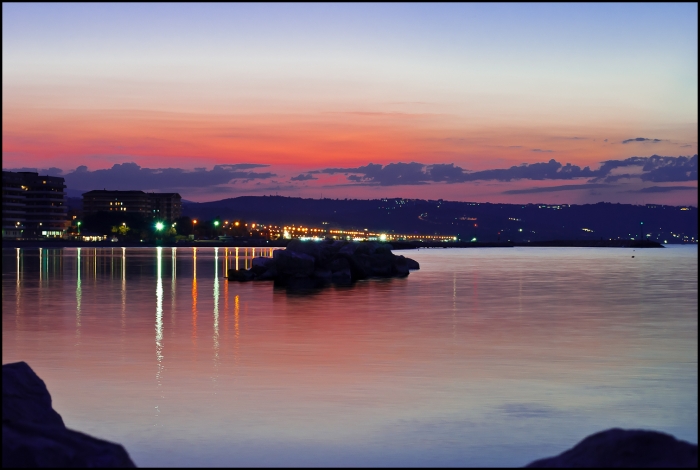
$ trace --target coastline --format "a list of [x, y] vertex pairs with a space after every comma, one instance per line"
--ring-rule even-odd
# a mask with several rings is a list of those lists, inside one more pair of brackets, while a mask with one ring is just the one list
[[[3, 240], [2, 244], [3, 248], [104, 248], [125, 247], [129, 248], [174, 247], [179, 248], [200, 247], [249, 247], [253, 248], [262, 247], [286, 247], [290, 240], [239, 239], [225, 242], [217, 240], [203, 240], [172, 243], [136, 242], [112, 242], [108, 241], [92, 242], [57, 240]], [[402, 250], [424, 248], [499, 248], [522, 247], [595, 247], [618, 248], [664, 248], [663, 244], [649, 240], [551, 240], [547, 241], [519, 242], [471, 242], [467, 241], [449, 242], [391, 242], [392, 250]]]

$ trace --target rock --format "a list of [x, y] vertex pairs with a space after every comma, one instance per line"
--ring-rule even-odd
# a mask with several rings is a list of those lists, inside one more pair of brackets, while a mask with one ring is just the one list
[[341, 257], [337, 257], [329, 263], [328, 267], [332, 272], [336, 272], [350, 269], [350, 265], [347, 259]]
[[409, 276], [408, 259], [401, 255], [394, 257], [391, 268], [392, 270], [392, 275], [398, 277], [404, 277]]
[[[275, 280], [275, 285], [302, 290], [315, 289], [333, 283], [346, 285], [355, 281], [372, 277], [406, 277], [411, 269], [419, 269], [418, 263], [402, 256], [396, 256], [391, 251], [391, 245], [377, 242], [350, 242], [328, 240], [319, 241], [291, 240], [285, 250], [275, 250], [271, 258], [253, 258], [251, 270], [229, 270], [229, 280], [243, 282], [253, 280]], [[292, 281], [295, 279], [307, 279], [307, 281]]]
[[571, 468], [575, 467], [620, 468], [632, 468], [636, 467], [645, 468], [697, 468], [698, 461], [697, 446], [677, 439], [670, 435], [654, 431], [638, 430], [626, 430], [614, 428], [588, 436], [572, 448], [557, 456], [538, 460], [529, 464], [526, 468]]
[[274, 261], [272, 258], [262, 257], [256, 257], [252, 259], [251, 265], [253, 268], [258, 267], [266, 268], [264, 269], [267, 270], [273, 263], [274, 265]]
[[254, 272], [251, 270], [244, 270], [246, 269], [239, 270], [233, 269], [229, 269], [227, 277], [229, 281], [233, 281], [246, 282], [254, 280]]
[[255, 280], [263, 281], [268, 280], [272, 280], [277, 279], [278, 275], [276, 267], [273, 265], [269, 268], [263, 273], [255, 278]]
[[352, 277], [351, 272], [349, 266], [348, 268], [339, 270], [337, 271], [333, 271], [331, 277], [331, 282], [340, 285], [350, 285], [352, 282]]
[[392, 277], [392, 266], [394, 263], [394, 255], [389, 252], [387, 253], [383, 253], [375, 251], [374, 256], [370, 256], [371, 276], [380, 277]]
[[340, 254], [349, 256], [353, 256], [358, 248], [359, 247], [359, 243], [346, 243], [339, 249], [338, 254]]
[[52, 408], [50, 395], [44, 383], [25, 362], [2, 365], [3, 375], [2, 385], [3, 391], [2, 404], [3, 410], [2, 443], [3, 448], [2, 463], [3, 467], [125, 467], [134, 468], [135, 466], [125, 449], [120, 445], [106, 441], [66, 428], [60, 415]]
[[419, 264], [418, 262], [414, 260], [409, 258], [405, 258], [406, 260], [407, 266], [409, 270], [419, 270], [420, 268]]
[[298, 252], [283, 250], [278, 250], [273, 252], [273, 258], [278, 272], [278, 276], [287, 277], [308, 277], [313, 274], [315, 267], [315, 261], [312, 256]]
[[[354, 256], [350, 256], [346, 257], [346, 258], [349, 263], [352, 277], [353, 281], [357, 280], [366, 279], [371, 275], [372, 269], [370, 258], [370, 256], [365, 254], [355, 254]], [[341, 249], [339, 253], [342, 253], [342, 249]]]
[[313, 278], [318, 280], [319, 281], [324, 284], [327, 284], [331, 282], [331, 276], [332, 274], [330, 270], [326, 269], [316, 269], [313, 274]]
[[2, 365], [2, 413], [3, 421], [18, 422], [31, 422], [41, 424], [65, 427], [62, 418], [52, 407], [52, 401], [49, 393], [44, 383], [25, 362]]

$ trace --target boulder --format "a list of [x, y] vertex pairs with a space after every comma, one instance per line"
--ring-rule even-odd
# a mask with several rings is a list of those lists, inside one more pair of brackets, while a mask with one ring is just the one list
[[374, 256], [370, 256], [371, 276], [378, 277], [392, 277], [392, 267], [394, 263], [394, 256], [391, 252], [385, 253], [375, 251]]
[[2, 397], [3, 418], [2, 431], [2, 467], [77, 467], [81, 468], [94, 467], [136, 467], [126, 451], [121, 445], [103, 440], [66, 428], [60, 415], [52, 408], [50, 395], [44, 383], [25, 362], [3, 364]]
[[273, 257], [278, 274], [278, 276], [287, 277], [308, 277], [313, 274], [315, 267], [315, 260], [311, 255], [293, 251], [281, 250], [273, 251]]
[[229, 281], [233, 281], [246, 282], [254, 280], [254, 272], [251, 270], [247, 270], [243, 269], [239, 270], [233, 269], [229, 269], [227, 277]]
[[554, 457], [537, 460], [529, 464], [526, 468], [578, 468], [585, 467], [608, 468], [697, 468], [698, 462], [697, 446], [677, 439], [670, 435], [655, 431], [637, 430], [626, 430], [614, 428], [588, 436], [575, 446], [559, 455]]
[[408, 259], [401, 255], [394, 257], [391, 268], [393, 276], [400, 277], [405, 277], [409, 275]]
[[350, 269], [350, 265], [347, 259], [342, 257], [336, 257], [328, 264], [328, 268], [333, 272], [336, 272]]
[[276, 267], [273, 264], [272, 266], [265, 271], [265, 272], [258, 276], [253, 279], [263, 281], [268, 280], [272, 280], [277, 279], [278, 275]]
[[342, 285], [350, 285], [352, 282], [352, 277], [351, 272], [349, 266], [348, 268], [335, 271], [332, 272], [331, 278], [331, 282], [335, 284]]
[[261, 268], [265, 268], [266, 271], [270, 266], [274, 264], [274, 260], [272, 258], [266, 257], [255, 257], [254, 259], [253, 257], [251, 264], [252, 268], [260, 267]]
[[419, 264], [418, 262], [414, 260], [409, 258], [405, 258], [406, 260], [407, 266], [409, 270], [419, 270], [420, 268]]
[[[229, 270], [228, 280], [243, 282], [253, 280], [275, 280], [275, 285], [302, 290], [315, 289], [333, 283], [346, 285], [358, 280], [374, 277], [406, 277], [411, 269], [419, 269], [418, 263], [402, 256], [396, 256], [391, 251], [391, 245], [377, 242], [355, 242], [326, 240], [318, 242], [295, 240], [290, 241], [285, 250], [275, 250], [271, 258], [253, 258], [251, 270]], [[294, 279], [306, 279], [306, 281], [294, 281]]]
[[318, 280], [319, 282], [323, 284], [327, 284], [331, 282], [331, 280], [332, 272], [328, 269], [316, 269], [313, 274], [313, 278]]

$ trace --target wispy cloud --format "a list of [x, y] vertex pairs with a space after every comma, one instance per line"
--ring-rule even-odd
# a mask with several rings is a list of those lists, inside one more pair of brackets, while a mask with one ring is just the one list
[[665, 193], [669, 192], [678, 191], [697, 190], [698, 188], [694, 186], [650, 186], [652, 187], [641, 188], [643, 189], [628, 191], [635, 193]]
[[659, 139], [654, 139], [639, 137], [635, 138], [633, 138], [622, 141], [622, 144], [625, 144], [634, 142], [638, 142], [657, 143], [662, 141]]
[[519, 189], [503, 191], [502, 194], [525, 194], [540, 193], [553, 192], [577, 190], [586, 190], [598, 188], [609, 187], [607, 184], [577, 184], [573, 185], [565, 185], [546, 187], [536, 187], [523, 189]]

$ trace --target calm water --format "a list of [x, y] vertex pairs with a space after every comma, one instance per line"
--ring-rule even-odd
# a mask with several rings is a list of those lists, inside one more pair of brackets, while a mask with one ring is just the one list
[[[697, 444], [698, 427], [698, 251], [694, 246], [647, 250], [579, 248], [436, 249], [400, 252], [419, 261], [422, 268], [404, 279], [362, 281], [351, 288], [331, 288], [312, 295], [292, 295], [267, 283], [227, 283], [224, 268], [236, 264], [234, 249], [151, 248], [58, 250], [2, 249], [2, 362], [26, 361], [46, 382], [56, 408], [68, 427], [123, 444], [138, 466], [400, 465], [517, 466], [564, 451], [590, 433], [612, 427], [657, 429]], [[246, 266], [251, 253], [240, 248], [238, 263]]]

